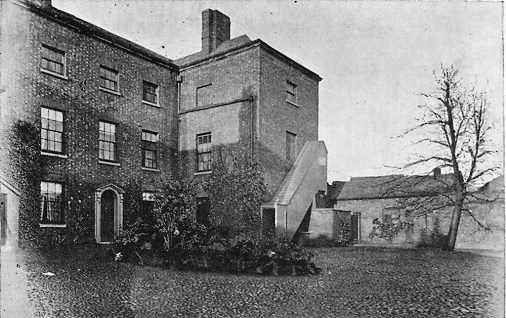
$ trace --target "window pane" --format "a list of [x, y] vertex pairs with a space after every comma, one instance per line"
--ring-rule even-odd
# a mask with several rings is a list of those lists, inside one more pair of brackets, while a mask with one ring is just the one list
[[63, 136], [63, 114], [62, 112], [41, 107], [41, 149], [44, 150], [53, 151], [61, 153], [63, 149], [62, 150]]
[[292, 83], [287, 81], [286, 86], [286, 90], [287, 94], [286, 99], [291, 102], [296, 103], [297, 98], [296, 97], [296, 85]]
[[156, 142], [158, 134], [147, 131], [142, 131], [141, 137], [142, 141], [142, 153], [143, 157], [142, 164], [143, 167], [153, 168], [157, 168], [157, 164], [156, 159], [157, 155], [156, 150]]
[[297, 152], [296, 147], [296, 134], [290, 133], [292, 132], [286, 132], [286, 159], [289, 160], [295, 160], [296, 152]]
[[60, 74], [64, 74], [64, 53], [56, 49], [45, 46], [43, 46], [41, 56], [41, 68]]
[[197, 171], [207, 171], [211, 169], [211, 133], [206, 133], [208, 134], [197, 135], [196, 140], [196, 153], [197, 151], [196, 158], [196, 165]]
[[115, 125], [110, 123], [100, 122], [99, 125], [99, 158], [107, 160], [115, 160]]
[[63, 223], [63, 217], [62, 200], [61, 196], [63, 191], [63, 187], [62, 184], [50, 182], [41, 182], [41, 188], [40, 217], [40, 221], [46, 223]]
[[106, 69], [107, 68], [101, 67], [100, 72], [100, 80], [99, 85], [110, 90], [117, 91], [118, 73], [118, 72]]
[[56, 123], [56, 131], [62, 132], [63, 130], [63, 122], [59, 121], [57, 122]]

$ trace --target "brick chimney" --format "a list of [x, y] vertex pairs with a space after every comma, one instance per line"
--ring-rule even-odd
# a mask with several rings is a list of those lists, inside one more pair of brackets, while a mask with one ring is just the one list
[[26, 0], [26, 2], [30, 3], [39, 7], [47, 9], [52, 7], [52, 0]]
[[436, 179], [437, 178], [441, 177], [441, 168], [437, 167], [433, 169], [433, 175]]
[[41, 3], [41, 7], [46, 8], [51, 8], [52, 6], [52, 0], [42, 0], [40, 1]]
[[38, 7], [45, 9], [49, 9], [53, 7], [52, 0], [25, 0], [25, 2], [35, 5]]
[[213, 51], [222, 43], [230, 39], [230, 18], [217, 10], [208, 9], [202, 12], [202, 52], [209, 53]]

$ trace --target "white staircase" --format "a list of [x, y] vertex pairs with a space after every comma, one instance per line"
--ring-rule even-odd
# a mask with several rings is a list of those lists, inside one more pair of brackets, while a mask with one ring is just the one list
[[323, 141], [310, 141], [305, 143], [291, 169], [287, 175], [273, 199], [269, 204], [264, 205], [264, 208], [274, 208], [275, 212], [275, 221], [276, 235], [279, 237], [286, 237], [291, 238], [299, 226], [304, 216], [314, 199], [316, 193], [320, 190], [326, 191], [327, 183], [327, 150]]

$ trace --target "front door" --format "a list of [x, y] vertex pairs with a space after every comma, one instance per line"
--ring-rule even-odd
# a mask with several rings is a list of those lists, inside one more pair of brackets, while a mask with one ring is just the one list
[[196, 200], [196, 220], [197, 222], [207, 226], [210, 225], [210, 201], [208, 197], [197, 197]]
[[100, 242], [112, 242], [114, 238], [114, 223], [116, 199], [116, 194], [111, 190], [107, 190], [103, 192], [100, 203], [101, 206], [100, 211]]
[[263, 208], [262, 211], [262, 233], [263, 237], [270, 237], [275, 235], [275, 209], [273, 208]]
[[7, 233], [7, 224], [6, 207], [7, 195], [5, 194], [0, 194], [0, 245], [4, 245], [6, 243]]
[[360, 218], [361, 214], [358, 212], [353, 212], [351, 216], [351, 227], [350, 225], [351, 242], [356, 243], [360, 243]]

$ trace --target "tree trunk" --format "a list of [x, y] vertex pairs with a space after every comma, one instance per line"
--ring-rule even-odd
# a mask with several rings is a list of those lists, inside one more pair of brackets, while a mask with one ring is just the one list
[[449, 230], [447, 242], [446, 249], [450, 251], [453, 251], [455, 247], [460, 219], [462, 211], [464, 201], [464, 197], [461, 189], [457, 190], [455, 203], [453, 211]]

